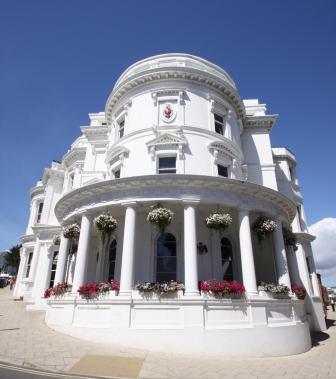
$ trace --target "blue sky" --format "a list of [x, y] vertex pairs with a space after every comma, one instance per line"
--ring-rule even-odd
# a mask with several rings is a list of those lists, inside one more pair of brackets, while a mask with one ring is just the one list
[[310, 224], [327, 217], [336, 217], [335, 188], [335, 149], [336, 125], [332, 114], [336, 104], [335, 94], [336, 80], [336, 2], [332, 0], [300, 1], [229, 1], [221, 0], [195, 1], [180, 0], [160, 1], [91, 1], [79, 0], [47, 1], [1, 0], [0, 7], [0, 125], [2, 140], [0, 155], [2, 174], [0, 190], [0, 250], [17, 243], [27, 223], [29, 202], [28, 191], [42, 175], [43, 168], [49, 166], [52, 159], [61, 159], [71, 143], [79, 134], [79, 126], [88, 124], [88, 113], [104, 110], [105, 102], [116, 80], [123, 70], [136, 61], [151, 55], [169, 52], [184, 52], [199, 55], [223, 67], [236, 81], [242, 98], [257, 98], [268, 104], [268, 112], [280, 114], [272, 135], [273, 146], [285, 145], [296, 154], [299, 164], [297, 169], [305, 201], [306, 212]]

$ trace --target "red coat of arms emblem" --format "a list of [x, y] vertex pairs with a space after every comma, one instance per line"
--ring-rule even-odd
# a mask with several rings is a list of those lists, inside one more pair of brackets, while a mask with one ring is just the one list
[[173, 109], [172, 109], [170, 104], [167, 104], [164, 109], [163, 112], [165, 118], [170, 119], [173, 115]]

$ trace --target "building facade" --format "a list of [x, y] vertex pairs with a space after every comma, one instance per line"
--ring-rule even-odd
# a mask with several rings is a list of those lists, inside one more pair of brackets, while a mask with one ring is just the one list
[[[257, 100], [242, 100], [233, 80], [223, 69], [201, 58], [185, 54], [165, 54], [142, 60], [129, 67], [118, 79], [107, 101], [104, 112], [89, 114], [90, 125], [81, 127], [81, 133], [60, 162], [53, 161], [50, 168], [44, 169], [43, 178], [30, 190], [31, 201], [30, 216], [26, 232], [22, 239], [22, 256], [14, 296], [24, 296], [29, 308], [46, 308], [46, 323], [52, 327], [82, 338], [156, 350], [219, 355], [287, 355], [307, 351], [311, 346], [309, 330], [325, 330], [325, 325], [311, 243], [314, 237], [309, 234], [296, 169], [296, 158], [286, 147], [272, 148], [270, 135], [277, 116], [266, 114], [266, 106]], [[246, 295], [240, 298], [224, 298], [212, 297], [199, 291], [199, 281], [211, 278], [233, 280], [244, 283]], [[133, 288], [137, 282], [154, 282], [174, 279], [185, 284], [185, 290], [174, 297], [143, 297]], [[80, 298], [77, 291], [84, 283], [113, 279], [121, 283], [119, 295], [110, 295], [90, 301]], [[284, 299], [268, 298], [257, 290], [260, 281], [279, 283], [290, 287], [294, 284], [303, 285], [308, 293], [305, 300], [298, 300], [292, 295]], [[158, 203], [174, 212], [173, 220], [162, 233], [146, 221], [149, 210]], [[117, 220], [118, 226], [105, 247], [93, 223], [93, 218], [107, 211]], [[276, 221], [277, 227], [271, 236], [260, 242], [251, 228], [261, 214]], [[206, 227], [204, 220], [212, 213], [230, 213], [233, 221], [223, 233], [213, 232]], [[81, 226], [78, 246], [62, 235], [60, 245], [55, 245], [53, 238], [62, 228], [75, 222]], [[44, 289], [66, 281], [72, 284], [71, 294], [59, 298], [43, 299]], [[297, 251], [285, 246], [282, 225], [293, 229], [298, 242]]]

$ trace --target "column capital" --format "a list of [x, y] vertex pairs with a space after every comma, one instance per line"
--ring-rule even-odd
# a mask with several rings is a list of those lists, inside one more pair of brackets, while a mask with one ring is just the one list
[[125, 201], [120, 203], [121, 206], [126, 207], [137, 207], [138, 203], [137, 201], [131, 200], [129, 201]]
[[92, 211], [88, 210], [82, 210], [84, 211], [79, 211], [78, 214], [78, 216], [82, 217], [85, 216], [89, 218], [93, 218], [93, 214]]
[[192, 206], [196, 206], [200, 203], [200, 199], [188, 198], [184, 198], [181, 200], [183, 205], [186, 206], [190, 205]]

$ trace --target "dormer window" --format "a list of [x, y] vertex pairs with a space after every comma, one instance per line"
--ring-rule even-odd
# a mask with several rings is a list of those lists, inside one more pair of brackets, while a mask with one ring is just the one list
[[214, 114], [215, 126], [215, 132], [219, 134], [224, 135], [224, 117], [218, 114]]
[[227, 177], [228, 177], [228, 167], [221, 165], [218, 164], [217, 166], [218, 170], [218, 176]]
[[158, 173], [161, 174], [176, 174], [176, 156], [172, 157], [159, 157], [158, 168]]
[[125, 120], [123, 119], [119, 121], [118, 124], [118, 132], [119, 138], [122, 138], [124, 136], [124, 132]]
[[38, 210], [37, 214], [36, 223], [40, 223], [41, 221], [42, 214], [43, 208], [43, 202], [40, 202], [38, 206]]

